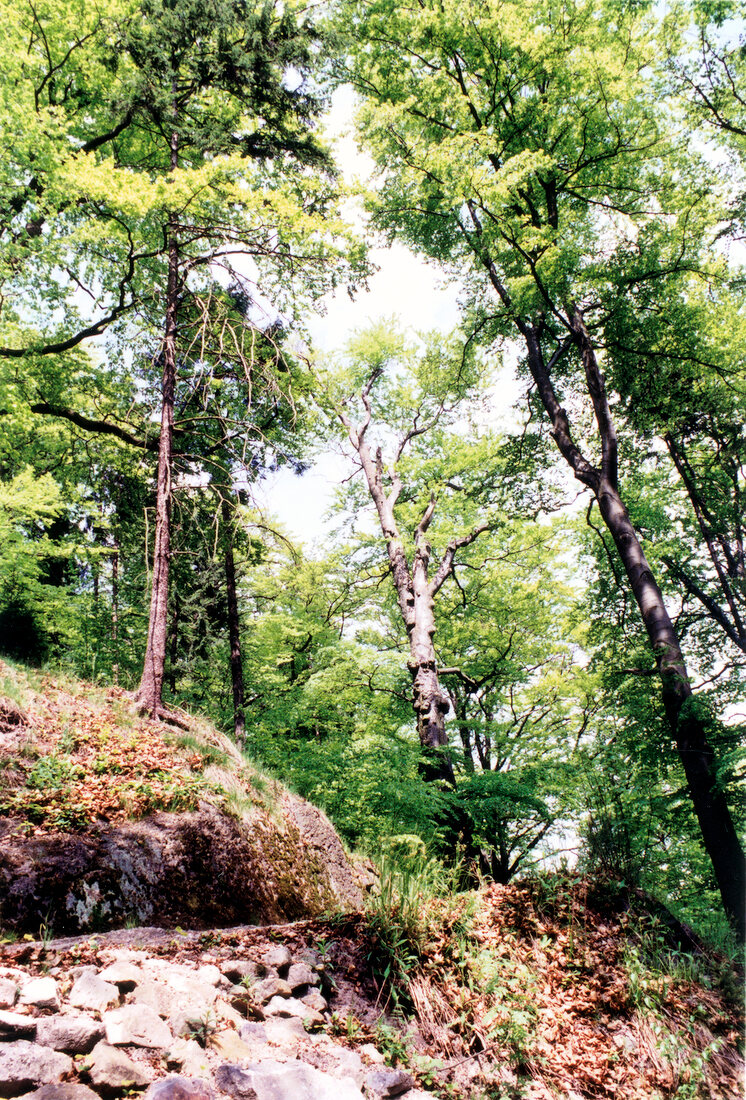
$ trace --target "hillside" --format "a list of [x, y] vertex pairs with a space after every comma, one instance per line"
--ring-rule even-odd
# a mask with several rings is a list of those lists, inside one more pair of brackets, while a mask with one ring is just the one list
[[0, 663], [0, 926], [23, 933], [66, 934], [136, 924], [208, 926], [243, 922], [265, 923], [360, 907], [361, 879], [324, 814], [251, 768], [230, 742], [206, 722], [181, 715], [180, 728], [142, 718], [122, 690], [100, 688]]
[[[35, 1095], [36, 1100], [93, 1100], [148, 1091], [149, 1100], [353, 1100], [391, 1096], [461, 1100], [735, 1100], [742, 1095], [741, 973], [644, 897], [615, 884], [562, 873], [460, 894], [423, 858], [405, 869], [382, 862], [379, 887], [362, 907], [361, 880], [323, 814], [257, 774], [213, 728], [184, 714], [182, 730], [140, 719], [123, 694], [3, 664], [0, 811], [0, 1097]], [[85, 936], [55, 938], [85, 926]]]

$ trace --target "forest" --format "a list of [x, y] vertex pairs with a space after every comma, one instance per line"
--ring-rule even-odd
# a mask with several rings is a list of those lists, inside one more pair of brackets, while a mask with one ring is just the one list
[[[419, 845], [467, 880], [508, 884], [538, 869], [577, 868], [642, 888], [713, 943], [744, 942], [746, 883], [742, 845], [746, 655], [746, 303], [746, 13], [738, 0], [438, 0], [336, 0], [325, 5], [237, 0], [2, 0], [2, 166], [0, 170], [0, 655], [132, 691], [143, 713], [177, 723], [184, 710], [208, 716], [248, 757], [326, 812], [349, 847], [374, 854], [384, 841]], [[405, 246], [454, 294], [460, 322], [450, 331], [413, 326], [414, 283], [393, 317], [369, 317], [364, 303], [380, 257]], [[341, 91], [354, 103], [354, 133], [368, 176], [354, 180], [324, 122]], [[284, 484], [313, 496], [315, 464], [335, 470], [333, 494], [308, 503], [318, 522], [299, 539], [280, 498]], [[314, 347], [313, 324], [349, 294], [361, 321]]]

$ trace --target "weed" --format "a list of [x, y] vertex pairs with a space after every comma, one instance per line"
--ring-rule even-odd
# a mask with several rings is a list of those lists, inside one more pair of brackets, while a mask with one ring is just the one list
[[204, 1048], [212, 1035], [217, 1031], [217, 1022], [214, 1013], [208, 1009], [201, 1016], [187, 1019], [186, 1022], [190, 1037], [195, 1040]]

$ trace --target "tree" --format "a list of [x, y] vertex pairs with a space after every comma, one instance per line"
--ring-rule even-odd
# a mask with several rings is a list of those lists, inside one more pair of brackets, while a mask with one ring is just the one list
[[[361, 335], [347, 347], [353, 375], [364, 376], [359, 396], [363, 414], [358, 422], [351, 419], [347, 397], [333, 407], [356, 453], [385, 541], [392, 579], [409, 644], [408, 668], [412, 679], [412, 701], [420, 743], [425, 754], [425, 774], [454, 784], [453, 770], [447, 754], [446, 715], [451, 704], [439, 681], [435, 648], [435, 598], [452, 573], [458, 551], [472, 544], [490, 525], [485, 520], [449, 540], [440, 553], [440, 559], [431, 575], [432, 548], [427, 537], [437, 503], [433, 485], [428, 500], [415, 503], [416, 520], [409, 535], [412, 545], [409, 554], [399, 524], [397, 507], [403, 494], [411, 499], [413, 490], [403, 482], [402, 459], [414, 441], [430, 434], [450, 419], [475, 379], [468, 351], [455, 345], [439, 347], [434, 339], [422, 357], [397, 334], [383, 326]], [[379, 442], [374, 453], [369, 438], [371, 428], [385, 434], [398, 430], [398, 435], [390, 443], [390, 455], [384, 458], [383, 446]], [[374, 420], [374, 402], [381, 421]], [[399, 378], [408, 367], [409, 377]]]
[[621, 561], [655, 658], [665, 712], [725, 907], [742, 938], [746, 927], [746, 867], [706, 729], [694, 701], [686, 662], [660, 588], [627, 511], [619, 465], [618, 412], [598, 356], [604, 353], [606, 328], [634, 286], [659, 280], [674, 295], [706, 261], [699, 253], [700, 241], [713, 238], [707, 176], [690, 149], [683, 156], [661, 125], [661, 108], [646, 85], [646, 66], [654, 61], [655, 44], [646, 15], [613, 4], [488, 2], [396, 9], [386, 0], [362, 5], [353, 0], [342, 7], [346, 23], [356, 29], [346, 73], [366, 99], [360, 115], [361, 133], [384, 173], [376, 202], [378, 223], [467, 279], [474, 320], [484, 338], [512, 336], [520, 341], [525, 365], [560, 453], [574, 475], [592, 494]]

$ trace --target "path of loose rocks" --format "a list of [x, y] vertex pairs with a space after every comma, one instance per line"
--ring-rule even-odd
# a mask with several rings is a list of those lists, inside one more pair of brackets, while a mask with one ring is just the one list
[[228, 946], [181, 961], [153, 956], [147, 950], [109, 946], [82, 953], [96, 962], [75, 962], [75, 951], [64, 953], [62, 964], [52, 962], [47, 973], [32, 973], [18, 965], [0, 966], [0, 1096], [39, 1100], [104, 1100], [145, 1089], [144, 1100], [335, 1100], [361, 1100], [402, 1096], [403, 1100], [425, 1100], [430, 1095], [414, 1088], [409, 1074], [385, 1067], [382, 1053], [370, 1043], [356, 1051], [343, 1046], [322, 1029], [329, 1024], [333, 979], [320, 952], [300, 947], [293, 955], [286, 945], [265, 945], [239, 951]]

